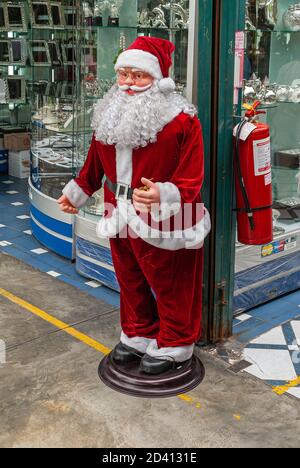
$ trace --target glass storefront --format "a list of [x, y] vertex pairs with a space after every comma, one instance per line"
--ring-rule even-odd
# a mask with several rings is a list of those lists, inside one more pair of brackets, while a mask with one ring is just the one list
[[273, 227], [274, 241], [266, 245], [258, 246], [247, 246], [236, 243], [234, 310], [237, 314], [281, 295], [299, 288], [300, 282], [300, 106], [300, 4], [294, 4], [289, 0], [273, 0], [263, 1], [247, 0], [246, 5], [245, 31], [239, 34], [239, 40], [244, 37], [244, 77], [242, 93], [242, 105], [252, 105], [256, 99], [261, 102], [261, 108], [267, 113], [259, 120], [270, 125], [271, 137], [271, 152], [273, 195]]

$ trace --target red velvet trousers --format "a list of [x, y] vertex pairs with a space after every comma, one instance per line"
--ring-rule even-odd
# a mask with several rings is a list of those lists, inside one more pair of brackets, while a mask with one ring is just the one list
[[135, 337], [156, 338], [159, 347], [174, 347], [190, 345], [198, 341], [201, 336], [203, 261], [203, 249], [195, 250], [189, 250], [169, 251], [156, 248], [139, 238], [135, 239], [129, 237], [125, 239], [117, 238], [110, 240], [111, 248], [115, 269], [121, 292], [121, 323], [124, 333], [130, 338]]

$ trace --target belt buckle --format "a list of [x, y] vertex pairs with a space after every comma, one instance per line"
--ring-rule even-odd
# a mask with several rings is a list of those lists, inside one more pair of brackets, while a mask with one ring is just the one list
[[128, 199], [129, 187], [130, 189], [129, 185], [122, 183], [117, 183], [116, 195], [115, 196], [116, 200], [120, 200], [127, 201]]

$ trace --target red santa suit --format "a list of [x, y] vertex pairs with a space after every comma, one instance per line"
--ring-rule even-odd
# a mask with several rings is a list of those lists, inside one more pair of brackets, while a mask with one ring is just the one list
[[[150, 142], [145, 146], [133, 148], [122, 143], [108, 144], [98, 139], [98, 120], [97, 113], [101, 107], [101, 103], [99, 109], [95, 108], [94, 134], [86, 162], [78, 177], [67, 185], [64, 192], [74, 206], [81, 207], [93, 193], [101, 188], [104, 174], [113, 184], [122, 183], [122, 187], [139, 188], [143, 177], [151, 179], [159, 186], [161, 205], [154, 208], [150, 216], [137, 213], [131, 201], [123, 199], [116, 200], [116, 196], [105, 183], [104, 187], [107, 216], [100, 220], [97, 230], [99, 236], [110, 238], [111, 251], [117, 278], [120, 285], [122, 342], [142, 352], [146, 352], [154, 357], [167, 356], [180, 362], [190, 359], [195, 344], [201, 336], [203, 256], [203, 242], [210, 229], [209, 215], [205, 209], [199, 214], [198, 206], [202, 206], [200, 193], [204, 178], [204, 155], [201, 125], [194, 113], [175, 106], [165, 120], [163, 127], [156, 135], [156, 141]], [[182, 218], [184, 204], [189, 204], [191, 214], [185, 226], [175, 221]], [[116, 67], [137, 65], [134, 58], [121, 56]], [[152, 69], [153, 75], [165, 85], [171, 82], [162, 80], [163, 76], [155, 75]], [[149, 66], [138, 64], [145, 71], [149, 71]], [[133, 53], [140, 46], [135, 43]], [[172, 211], [167, 209], [172, 206]]]

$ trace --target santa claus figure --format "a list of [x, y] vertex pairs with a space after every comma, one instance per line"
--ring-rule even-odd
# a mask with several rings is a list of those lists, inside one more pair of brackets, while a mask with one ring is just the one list
[[169, 74], [174, 46], [170, 41], [149, 37], [140, 37], [118, 58], [115, 68], [117, 75], [117, 84], [96, 104], [92, 124], [94, 133], [87, 160], [78, 177], [66, 186], [59, 201], [61, 208], [64, 212], [75, 214], [102, 185], [104, 180], [106, 214], [99, 222], [97, 230], [99, 236], [109, 237], [115, 270], [120, 287], [122, 333], [120, 343], [113, 349], [112, 358], [119, 366], [134, 361], [145, 374], [158, 374], [175, 369], [192, 358], [195, 344], [201, 336], [203, 252], [203, 242], [210, 229], [209, 213], [202, 206], [200, 193], [204, 177], [204, 158], [202, 132], [196, 109], [183, 97], [175, 92], [175, 85]]

